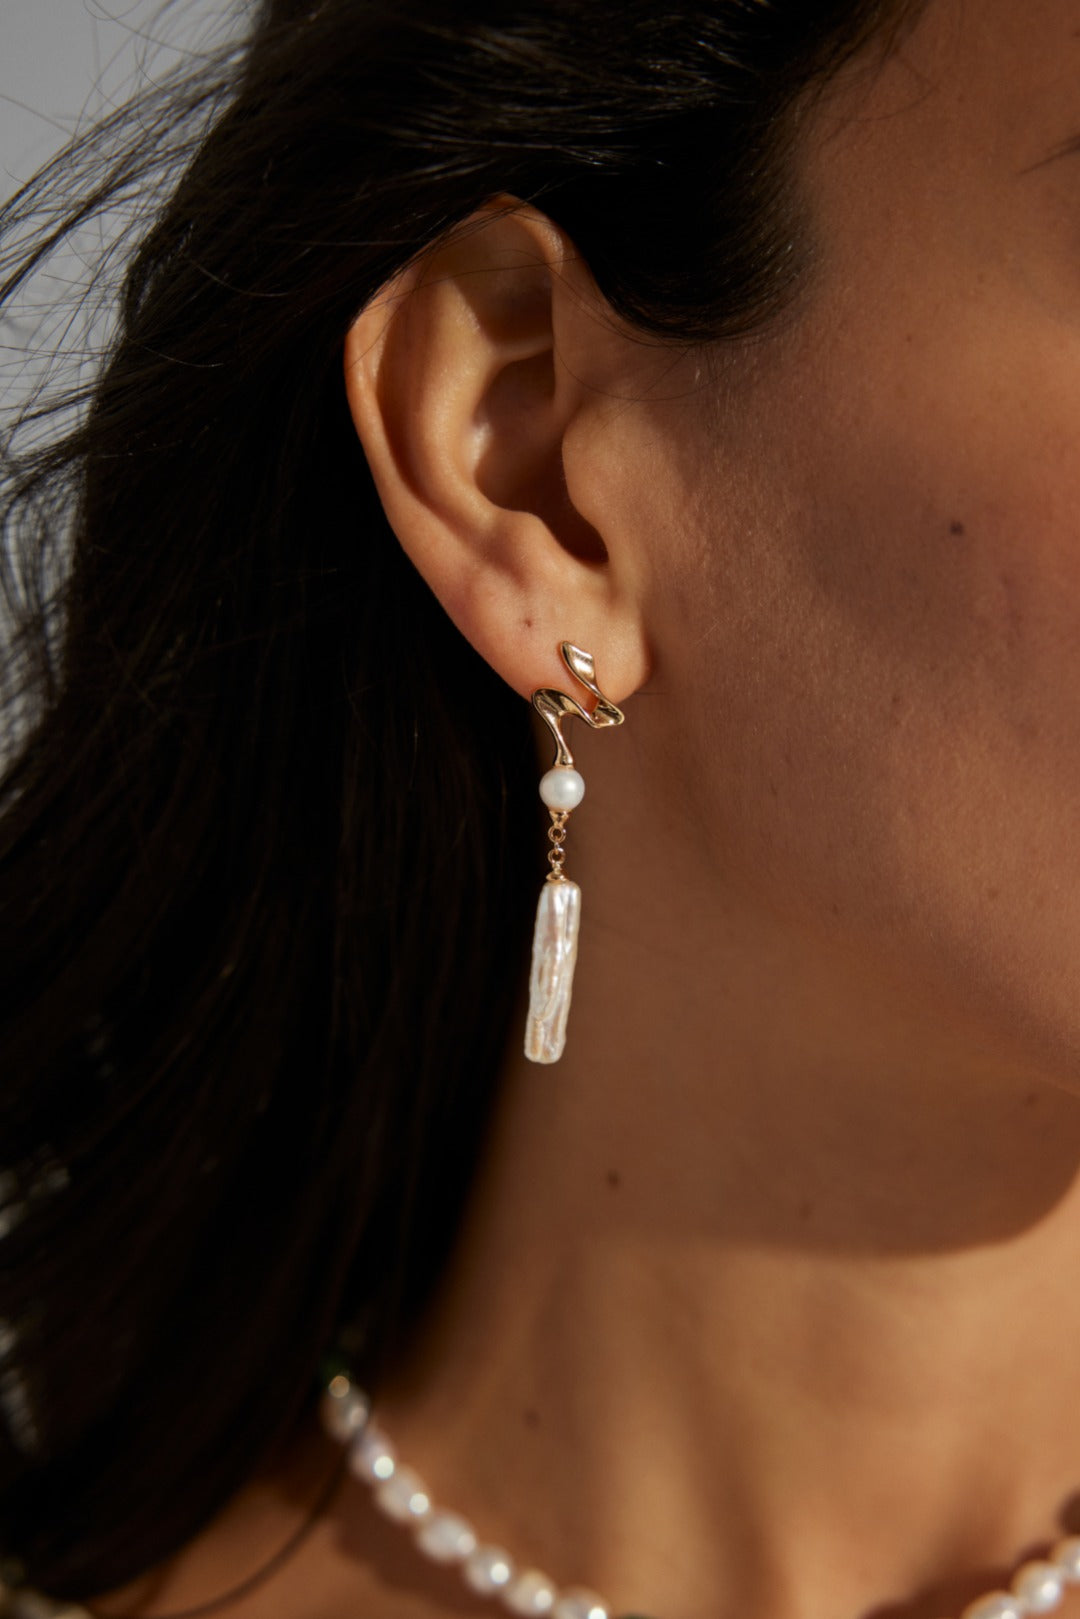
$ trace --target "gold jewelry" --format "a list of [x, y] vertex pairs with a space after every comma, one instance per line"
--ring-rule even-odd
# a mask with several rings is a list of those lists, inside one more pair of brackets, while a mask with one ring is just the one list
[[563, 1052], [576, 958], [581, 906], [581, 889], [563, 874], [566, 827], [571, 811], [582, 802], [585, 782], [576, 768], [562, 729], [565, 720], [576, 716], [595, 729], [623, 724], [625, 715], [597, 687], [593, 655], [565, 641], [559, 649], [567, 669], [598, 701], [589, 713], [573, 697], [553, 688], [539, 688], [532, 693], [532, 703], [551, 731], [556, 747], [555, 763], [540, 780], [540, 796], [550, 812], [548, 861], [551, 869], [541, 891], [535, 923], [530, 978], [530, 998], [524, 1049], [529, 1060], [548, 1064], [557, 1061]]

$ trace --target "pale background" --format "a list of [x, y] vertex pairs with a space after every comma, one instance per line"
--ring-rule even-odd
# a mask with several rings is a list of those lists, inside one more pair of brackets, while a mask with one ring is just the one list
[[244, 6], [225, 0], [77, 0], [0, 0], [0, 190], [6, 196], [58, 147], [64, 135], [138, 83], [140, 74], [174, 61], [178, 50], [197, 49], [210, 35], [220, 37], [221, 22], [242, 13]]
[[[218, 45], [244, 26], [253, 0], [0, 0], [0, 204], [8, 198], [75, 133], [96, 117], [125, 101], [147, 79], [157, 81], [181, 56]], [[113, 214], [88, 226], [70, 248], [55, 255], [26, 291], [0, 313], [0, 447], [5, 430], [39, 388], [46, 398], [84, 379], [79, 356], [93, 370], [110, 325], [108, 300], [80, 299], [86, 280], [86, 264], [94, 260], [120, 216]], [[0, 713], [0, 766], [14, 742], [23, 709], [6, 706]], [[5, 597], [0, 590], [0, 654], [4, 650], [11, 624]], [[56, 417], [39, 430], [45, 439], [55, 435]], [[24, 427], [19, 443], [32, 442], [38, 430]]]
[[[219, 44], [244, 23], [250, 11], [250, 0], [0, 0], [0, 201], [8, 197], [63, 145], [67, 137], [119, 104], [149, 80], [156, 81], [184, 55]], [[58, 258], [19, 303], [0, 312], [0, 419], [25, 397], [60, 344], [70, 318], [77, 325], [86, 317], [72, 314], [85, 273], [80, 258], [91, 259], [109, 227], [109, 220], [95, 223], [69, 256]], [[89, 327], [88, 346], [99, 326]]]

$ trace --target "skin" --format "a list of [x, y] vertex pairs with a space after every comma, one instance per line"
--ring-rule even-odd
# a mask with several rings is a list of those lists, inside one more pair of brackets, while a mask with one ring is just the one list
[[[452, 1263], [421, 1343], [380, 1401], [387, 1431], [443, 1499], [524, 1560], [601, 1591], [614, 1608], [676, 1619], [822, 1619], [892, 1607], [913, 1619], [957, 1611], [1054, 1538], [1080, 1481], [1080, 1191], [1080, 851], [1080, 155], [1051, 155], [1080, 130], [1080, 12], [1071, 0], [936, 0], [885, 66], [849, 68], [806, 120], [798, 158], [818, 259], [790, 318], [751, 343], [674, 355], [629, 335], [606, 315], [574, 246], [542, 214], [494, 209], [367, 307], [349, 335], [345, 378], [355, 422], [396, 534], [462, 631], [525, 700], [537, 685], [568, 686], [556, 648], [567, 637], [594, 652], [601, 687], [627, 710], [622, 730], [570, 734], [588, 795], [570, 822], [566, 871], [582, 884], [585, 916], [567, 1051], [557, 1068], [528, 1065], [515, 1024], [495, 1129]], [[456, 1579], [428, 1568], [350, 1480], [296, 1557], [233, 1615], [419, 1619], [481, 1610]], [[210, 1598], [262, 1560], [303, 1514], [332, 1451], [313, 1434], [150, 1584], [115, 1596], [102, 1611], [160, 1613]]]

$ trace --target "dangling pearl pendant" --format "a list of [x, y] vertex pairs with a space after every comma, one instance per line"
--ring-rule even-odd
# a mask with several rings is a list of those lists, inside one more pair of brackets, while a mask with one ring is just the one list
[[[550, 799], [572, 799], [575, 806], [584, 795], [584, 783], [577, 771], [553, 769], [541, 781], [541, 795], [551, 811], [552, 824], [548, 834], [553, 846], [548, 858], [553, 869], [541, 889], [534, 929], [530, 982], [530, 1000], [524, 1053], [533, 1062], [548, 1063], [556, 1062], [563, 1053], [576, 959], [581, 909], [581, 889], [562, 873], [563, 843], [569, 808], [557, 808]], [[574, 780], [563, 782], [551, 780], [563, 775]]]
[[623, 723], [623, 713], [598, 690], [592, 656], [566, 641], [559, 648], [567, 668], [599, 701], [589, 714], [569, 695], [546, 687], [533, 692], [531, 701], [554, 735], [557, 762], [541, 778], [539, 795], [551, 814], [549, 862], [551, 869], [541, 891], [535, 920], [530, 977], [530, 997], [524, 1048], [527, 1059], [540, 1063], [557, 1062], [564, 1049], [578, 944], [581, 910], [581, 889], [563, 874], [565, 830], [570, 813], [582, 803], [586, 782], [576, 768], [561, 729], [565, 717], [582, 717], [593, 729]]
[[530, 1003], [526, 1030], [525, 1055], [534, 1062], [549, 1063], [556, 1062], [563, 1053], [576, 959], [581, 909], [581, 890], [577, 884], [563, 877], [546, 880], [542, 888], [535, 921], [530, 979]]

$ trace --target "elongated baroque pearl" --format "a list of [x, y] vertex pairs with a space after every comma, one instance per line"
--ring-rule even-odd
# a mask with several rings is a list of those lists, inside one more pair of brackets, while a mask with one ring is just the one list
[[525, 1039], [525, 1055], [536, 1063], [556, 1062], [564, 1049], [577, 947], [581, 905], [581, 889], [569, 879], [546, 881], [541, 890], [535, 923], [530, 980], [530, 1000]]

